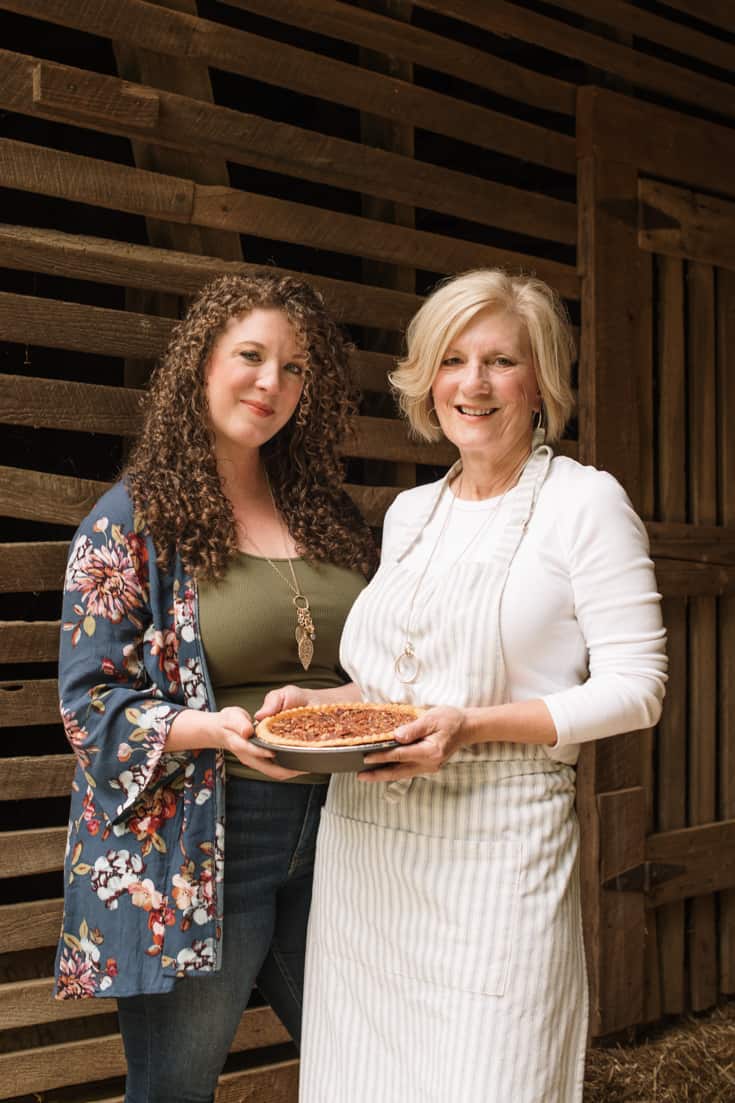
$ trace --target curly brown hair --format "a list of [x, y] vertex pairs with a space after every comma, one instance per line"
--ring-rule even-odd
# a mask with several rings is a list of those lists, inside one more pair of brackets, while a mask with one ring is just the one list
[[369, 528], [342, 486], [343, 472], [338, 449], [349, 432], [357, 400], [349, 366], [349, 347], [326, 309], [321, 295], [305, 282], [289, 275], [223, 275], [204, 286], [193, 300], [183, 320], [174, 326], [167, 349], [151, 380], [143, 429], [123, 473], [136, 509], [151, 533], [161, 568], [167, 569], [172, 554], [178, 551], [185, 569], [199, 579], [222, 579], [237, 550], [235, 517], [218, 472], [205, 387], [205, 369], [214, 345], [230, 319], [243, 317], [255, 308], [278, 309], [286, 315], [306, 353], [305, 383], [298, 407], [288, 423], [260, 449], [274, 497], [301, 556], [357, 569], [368, 577], [376, 567], [377, 553]]

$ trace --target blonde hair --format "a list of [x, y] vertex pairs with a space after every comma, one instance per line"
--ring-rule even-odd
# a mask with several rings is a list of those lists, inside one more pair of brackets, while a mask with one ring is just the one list
[[489, 309], [517, 316], [524, 324], [529, 338], [536, 377], [546, 414], [547, 440], [552, 443], [559, 439], [572, 411], [571, 366], [576, 354], [567, 311], [556, 292], [544, 282], [534, 277], [509, 275], [503, 269], [477, 269], [458, 275], [441, 284], [425, 301], [408, 326], [406, 337], [408, 352], [389, 376], [401, 409], [415, 434], [429, 441], [440, 440], [441, 432], [429, 418], [433, 408], [431, 390], [445, 352], [459, 332], [480, 312]]

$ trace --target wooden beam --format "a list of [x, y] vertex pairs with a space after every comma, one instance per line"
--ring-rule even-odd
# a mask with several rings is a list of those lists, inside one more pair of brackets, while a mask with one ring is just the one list
[[[298, 1060], [288, 1060], [286, 1061], [235, 1072], [225, 1073], [219, 1078], [217, 1090], [217, 1103], [293, 1103], [298, 1092]], [[98, 1103], [125, 1103], [122, 1095], [99, 1100]]]
[[59, 708], [58, 684], [56, 679], [27, 679], [20, 681], [0, 681], [0, 728], [9, 727], [43, 725], [61, 723]]
[[42, 521], [76, 527], [111, 484], [97, 481], [9, 467], [0, 467], [0, 515], [29, 520]]
[[[5, 1099], [18, 1094], [41, 1093], [54, 1089], [91, 1082], [99, 1079], [101, 1069], [106, 1078], [125, 1075], [126, 1063], [122, 1040], [118, 1033], [76, 1041], [66, 1042], [8, 1053], [0, 1055], [0, 1098]], [[270, 1008], [255, 1008], [246, 1012], [238, 1030], [233, 1047], [237, 1051], [249, 1051], [290, 1041], [288, 1033]], [[114, 1003], [108, 1002], [108, 1011], [115, 1010]]]
[[22, 663], [55, 662], [58, 656], [60, 621], [0, 621], [0, 663]]
[[661, 593], [665, 597], [719, 596], [732, 593], [735, 588], [735, 572], [720, 566], [703, 563], [669, 559], [660, 559], [655, 562], [657, 582]]
[[[94, 282], [192, 296], [207, 282], [223, 274], [259, 275], [264, 274], [289, 275], [304, 278], [303, 273], [271, 266], [232, 262], [209, 257], [40, 228], [0, 224], [0, 264], [5, 267]], [[353, 323], [402, 331], [421, 304], [421, 297], [372, 286], [308, 274], [307, 281], [321, 292], [329, 309], [341, 323]], [[573, 270], [560, 265], [556, 287], [568, 298]]]
[[723, 0], [667, 0], [667, 5], [706, 23], [710, 24], [713, 28], [724, 29], [735, 35], [735, 11], [732, 7], [732, 3], [723, 3]]
[[3, 947], [3, 952], [11, 952], [55, 946], [58, 940], [63, 916], [63, 899], [50, 899], [0, 906], [0, 943]]
[[735, 68], [735, 49], [729, 42], [673, 21], [667, 16], [656, 15], [622, 0], [555, 0], [555, 5], [580, 16], [589, 21], [599, 22], [637, 38], [666, 47], [686, 57], [697, 58], [730, 74]]
[[699, 525], [670, 521], [646, 522], [652, 553], [656, 559], [677, 559], [730, 566], [735, 566], [735, 525], [731, 524], [720, 526], [703, 524]]
[[[158, 91], [162, 112], [155, 130], [117, 126], [104, 117], [75, 118], [74, 123], [188, 152], [204, 148], [233, 162], [284, 174], [297, 180], [306, 179], [393, 201], [411, 203], [420, 195], [422, 208], [465, 219], [493, 223], [497, 203], [511, 204], [515, 197], [528, 195], [451, 169], [337, 138], [168, 92]], [[43, 108], [32, 101], [31, 88], [35, 58], [0, 50], [0, 105], [8, 110], [63, 121], [72, 121], [61, 112]], [[557, 273], [567, 281], [557, 286], [566, 297], [577, 297], [573, 268], [540, 258], [535, 263], [539, 274], [556, 285]], [[54, 64], [65, 80], [73, 80], [86, 71]], [[106, 75], [103, 79], [115, 90], [129, 87], [128, 83]], [[514, 253], [508, 253], [507, 264], [514, 265]], [[528, 265], [528, 259], [522, 256], [519, 263]]]
[[708, 898], [713, 892], [735, 888], [735, 818], [651, 835], [646, 839], [646, 859], [652, 862], [685, 866], [685, 871], [673, 878], [653, 887], [650, 893], [651, 902], [654, 907], [691, 897]]
[[9, 544], [0, 544], [0, 593], [21, 593], [55, 591], [62, 589], [69, 547], [67, 541], [55, 541], [51, 542], [21, 542]]
[[0, 833], [0, 879], [18, 876], [24, 876], [61, 870], [63, 866], [67, 831], [67, 826], [60, 827], [25, 829], [18, 831], [5, 831]]
[[4, 0], [3, 7], [169, 56], [191, 63], [196, 62], [305, 95], [384, 117], [517, 158], [537, 162], [562, 172], [574, 172], [574, 142], [570, 137], [506, 115], [344, 62], [232, 27], [137, 0], [98, 0], [71, 8], [61, 0]]
[[735, 203], [714, 198], [694, 191], [642, 178], [638, 180], [639, 210], [638, 246], [647, 251], [681, 259], [695, 260], [735, 271]]
[[96, 119], [107, 118], [115, 123], [136, 128], [150, 129], [157, 125], [159, 114], [159, 97], [153, 89], [136, 88], [132, 85], [120, 87], [111, 85], [106, 78], [94, 73], [81, 71], [71, 76], [64, 72], [63, 67], [39, 61], [34, 66], [32, 88], [33, 103], [42, 109], [66, 116], [78, 116]]
[[69, 795], [76, 762], [75, 756], [70, 752], [65, 754], [37, 756], [31, 755], [6, 758], [2, 759], [3, 798], [7, 800], [29, 800]]
[[[396, 263], [414, 264], [432, 272], [458, 271], [467, 264], [447, 263], [447, 257], [468, 255], [460, 249], [464, 242], [423, 231], [409, 230], [342, 213], [230, 188], [195, 184], [191, 181], [10, 139], [0, 140], [0, 169], [6, 186], [174, 222], [236, 231]], [[532, 236], [575, 245], [576, 237], [574, 204], [487, 181], [481, 181], [473, 187], [478, 202], [465, 208], [465, 218]]]
[[361, 10], [338, 0], [224, 0], [228, 5], [379, 52], [455, 77], [460, 73], [474, 85], [494, 92], [507, 98], [566, 115], [574, 115], [575, 86], [566, 81], [530, 70], [498, 56], [493, 56], [491, 65], [486, 52], [444, 36], [386, 17], [378, 12]]
[[[735, 99], [730, 85], [656, 57], [645, 54], [554, 18], [499, 0], [488, 5], [486, 0], [415, 0], [419, 6], [482, 28], [495, 34], [508, 35], [601, 70], [621, 77], [635, 86], [659, 92], [685, 103], [692, 103], [707, 111], [729, 116], [735, 115]], [[592, 15], [586, 6], [585, 15]]]
[[[735, 194], [735, 133], [732, 128], [709, 122], [704, 125], [697, 119], [673, 110], [645, 103], [606, 89], [587, 87], [578, 92], [577, 135], [578, 156], [596, 156], [633, 165], [638, 173], [677, 181], [677, 185], [712, 190], [712, 165], [718, 165], [717, 190], [724, 194]], [[633, 211], [621, 211], [621, 217], [634, 218]], [[689, 81], [682, 71], [680, 78], [683, 86]], [[730, 91], [731, 104], [735, 110], [735, 99]]]

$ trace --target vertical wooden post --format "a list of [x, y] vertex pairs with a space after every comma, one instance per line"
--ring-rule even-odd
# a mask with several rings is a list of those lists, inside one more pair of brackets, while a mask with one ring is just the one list
[[[578, 142], [579, 268], [582, 281], [582, 329], [579, 395], [579, 434], [580, 460], [610, 471], [622, 482], [637, 509], [643, 513], [652, 506], [653, 494], [647, 450], [651, 447], [652, 403], [651, 311], [652, 283], [650, 258], [643, 259], [637, 246], [637, 171], [633, 165], [603, 159], [595, 147], [595, 100], [593, 90], [581, 89], [578, 96]], [[583, 832], [582, 873], [592, 1012], [591, 1031], [599, 1036], [643, 1020], [645, 996], [646, 919], [643, 894], [602, 890], [599, 882], [645, 860], [647, 794], [644, 786], [651, 772], [644, 766], [651, 752], [650, 740], [635, 732], [583, 748], [578, 774], [578, 806]]]

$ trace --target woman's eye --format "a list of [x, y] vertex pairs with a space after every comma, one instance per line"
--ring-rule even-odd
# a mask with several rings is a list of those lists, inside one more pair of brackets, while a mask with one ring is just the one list
[[258, 362], [260, 358], [258, 352], [254, 350], [240, 350], [240, 356], [249, 362], [252, 363]]
[[456, 356], [449, 356], [442, 359], [441, 364], [442, 367], [455, 367], [461, 364], [461, 359]]
[[301, 364], [292, 362], [285, 365], [285, 370], [296, 375], [303, 375], [304, 370]]
[[503, 356], [497, 356], [494, 362], [497, 367], [505, 368], [512, 367], [514, 363], [510, 358]]

